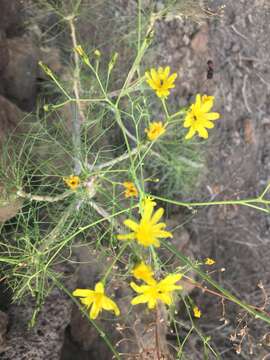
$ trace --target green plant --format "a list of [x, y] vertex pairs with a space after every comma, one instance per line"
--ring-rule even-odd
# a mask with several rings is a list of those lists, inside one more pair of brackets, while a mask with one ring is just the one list
[[[269, 185], [258, 198], [203, 202], [180, 201], [171, 199], [178, 194], [185, 195], [192, 187], [202, 166], [193, 142], [184, 141], [183, 122], [192, 115], [194, 122], [201, 116], [202, 124], [192, 132], [191, 136], [197, 131], [205, 136], [205, 129], [210, 127], [203, 116], [211, 110], [214, 99], [208, 100], [207, 112], [200, 109], [206, 104], [201, 100], [192, 105], [190, 109], [180, 109], [174, 113], [170, 111], [169, 93], [175, 78], [167, 68], [144, 74], [144, 58], [154, 38], [155, 22], [161, 19], [168, 9], [142, 16], [142, 1], [138, 1], [138, 10], [136, 48], [133, 41], [134, 59], [126, 75], [117, 68], [118, 56], [115, 52], [106, 63], [104, 55], [92, 49], [88, 53], [78, 41], [75, 21], [80, 9], [79, 0], [69, 13], [56, 9], [61, 21], [69, 29], [71, 36], [73, 66], [71, 80], [63, 85], [62, 80], [45, 64], [41, 62], [41, 67], [57, 90], [57, 102], [45, 104], [43, 116], [39, 126], [33, 127], [22, 136], [23, 143], [19, 150], [12, 153], [4, 152], [11, 161], [3, 161], [2, 169], [10, 175], [12, 192], [25, 201], [22, 211], [2, 229], [1, 251], [0, 260], [5, 279], [13, 290], [15, 301], [20, 301], [29, 294], [36, 300], [36, 308], [32, 320], [33, 325], [47, 293], [55, 286], [66, 292], [83, 312], [88, 314], [61, 282], [61, 275], [56, 269], [57, 264], [68, 261], [74, 245], [84, 242], [98, 251], [109, 255], [114, 260], [99, 278], [102, 285], [120, 276], [127, 282], [133, 267], [138, 260], [151, 264], [152, 271], [160, 278], [179, 280], [181, 276], [195, 287], [236, 304], [250, 315], [270, 324], [270, 317], [263, 311], [243, 302], [222, 287], [203, 270], [204, 262], [192, 261], [170, 244], [171, 232], [165, 230], [165, 224], [159, 222], [164, 211], [160, 209], [154, 212], [154, 203], [159, 201], [192, 210], [202, 206], [227, 205], [235, 204], [250, 207], [268, 214], [270, 201], [266, 197]], [[172, 306], [172, 294], [175, 289], [185, 305], [191, 326], [186, 338], [181, 342], [178, 327], [181, 322], [170, 310], [169, 316], [177, 335], [177, 359], [185, 358], [185, 342], [195, 332], [200, 339], [206, 359], [210, 353], [219, 359], [218, 352], [211, 346], [209, 337], [203, 335], [196, 325], [191, 311], [192, 299], [178, 291], [180, 285], [163, 283], [149, 277], [139, 278], [147, 283], [140, 287], [132, 286], [151, 300], [140, 299], [142, 303], [148, 302], [150, 308], [154, 308], [159, 301]], [[98, 285], [95, 290], [87, 290], [87, 296], [81, 296], [81, 301], [88, 308], [94, 305], [109, 311], [114, 308], [100, 302], [105, 298]], [[179, 261], [177, 269], [172, 269], [169, 259], [163, 260], [158, 249], [161, 242], [161, 248], [168, 250]], [[88, 319], [98, 330], [116, 358], [120, 356], [109, 338], [93, 320]], [[67, 130], [61, 111], [67, 107], [72, 111], [71, 131]], [[132, 183], [136, 190], [135, 195], [124, 197], [124, 185], [127, 181]], [[152, 119], [152, 105], [156, 101], [163, 114], [160, 119]], [[113, 88], [115, 73], [120, 73], [122, 82], [121, 87]], [[208, 285], [203, 285], [188, 275], [193, 271]], [[114, 267], [122, 261], [126, 265], [114, 274]], [[132, 231], [128, 234], [124, 234], [122, 220]], [[83, 91], [88, 85], [92, 91], [85, 97]], [[146, 80], [158, 96], [154, 99]], [[65, 178], [71, 175], [70, 180], [77, 178], [74, 184]], [[111, 140], [118, 133], [118, 138], [113, 144]], [[53, 117], [55, 125], [48, 125]], [[157, 306], [157, 324], [160, 319]], [[122, 243], [118, 240], [131, 240]], [[76, 296], [84, 291], [75, 292]], [[157, 357], [160, 350], [157, 345]], [[48, 158], [49, 151], [53, 155]], [[169, 272], [174, 274], [164, 276]]]

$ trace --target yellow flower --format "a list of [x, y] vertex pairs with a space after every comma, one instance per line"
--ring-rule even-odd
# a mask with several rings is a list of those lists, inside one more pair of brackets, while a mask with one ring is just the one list
[[197, 93], [195, 103], [191, 105], [186, 115], [183, 126], [186, 128], [190, 128], [185, 138], [188, 139], [192, 138], [195, 135], [196, 131], [201, 138], [208, 139], [208, 133], [206, 129], [210, 129], [214, 127], [212, 121], [216, 120], [220, 118], [220, 114], [216, 112], [209, 112], [214, 104], [214, 96], [207, 96], [205, 95], [201, 97], [201, 95]]
[[162, 122], [151, 122], [149, 126], [149, 129], [145, 129], [145, 131], [147, 134], [148, 140], [153, 141], [155, 140], [163, 134], [165, 133], [166, 129]]
[[109, 311], [113, 311], [117, 317], [120, 313], [120, 310], [114, 301], [107, 297], [104, 292], [104, 287], [102, 283], [98, 282], [95, 286], [95, 290], [81, 289], [77, 289], [71, 294], [76, 297], [80, 297], [81, 303], [85, 305], [87, 309], [91, 306], [90, 315], [90, 319], [96, 319], [101, 311], [103, 309]]
[[148, 284], [156, 281], [153, 279], [153, 275], [154, 273], [150, 266], [147, 265], [143, 262], [142, 262], [136, 266], [132, 271], [133, 276], [137, 279], [140, 280], [142, 280]]
[[79, 176], [70, 175], [69, 177], [64, 177], [63, 179], [66, 184], [70, 189], [74, 191], [78, 188], [80, 184], [80, 180]]
[[165, 238], [172, 237], [172, 234], [164, 229], [167, 225], [164, 223], [158, 223], [162, 216], [163, 216], [164, 210], [163, 208], [159, 208], [156, 212], [153, 213], [154, 207], [154, 202], [151, 200], [144, 201], [142, 210], [142, 214], [140, 222], [138, 223], [130, 219], [124, 220], [124, 225], [131, 229], [133, 232], [126, 234], [119, 235], [116, 237], [120, 240], [136, 240], [141, 245], [147, 247], [152, 245], [156, 247], [160, 246], [159, 238]]
[[134, 291], [141, 295], [139, 295], [132, 299], [131, 304], [136, 305], [142, 303], [148, 303], [148, 308], [151, 309], [155, 308], [158, 300], [159, 300], [168, 305], [171, 305], [172, 301], [172, 292], [175, 290], [180, 290], [183, 288], [179, 285], [174, 284], [181, 279], [182, 275], [180, 274], [170, 274], [162, 280], [158, 282], [154, 280], [146, 285], [139, 286], [135, 283], [131, 281], [130, 285]]
[[168, 65], [166, 68], [160, 67], [157, 70], [153, 68], [149, 72], [145, 72], [146, 80], [149, 85], [156, 93], [158, 97], [162, 98], [166, 98], [170, 93], [170, 89], [175, 87], [174, 83], [177, 76], [176, 72], [171, 75], [170, 74], [170, 68]]
[[206, 258], [204, 262], [204, 264], [211, 266], [211, 265], [215, 264], [215, 260], [214, 260], [210, 258]]
[[123, 186], [125, 187], [125, 191], [124, 194], [126, 198], [133, 197], [138, 197], [138, 191], [136, 187], [133, 182], [128, 181], [124, 181], [126, 182], [123, 182]]
[[193, 314], [195, 318], [200, 318], [201, 317], [201, 313], [200, 309], [196, 306], [194, 306], [193, 309]]

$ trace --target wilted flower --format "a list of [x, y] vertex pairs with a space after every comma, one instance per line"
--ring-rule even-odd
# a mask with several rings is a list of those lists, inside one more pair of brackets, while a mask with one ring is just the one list
[[107, 297], [104, 292], [104, 287], [102, 283], [98, 282], [95, 286], [95, 290], [83, 289], [77, 289], [73, 291], [72, 295], [80, 298], [81, 303], [85, 305], [88, 309], [91, 305], [91, 309], [89, 314], [91, 319], [95, 320], [103, 309], [109, 311], [113, 311], [117, 317], [120, 314], [120, 310], [114, 301]]
[[160, 67], [157, 70], [153, 68], [149, 72], [145, 72], [146, 80], [149, 85], [156, 93], [158, 97], [162, 98], [166, 98], [170, 93], [170, 89], [174, 88], [175, 86], [174, 82], [177, 76], [176, 72], [171, 75], [170, 74], [170, 68], [168, 65], [166, 68]]
[[133, 197], [137, 197], [138, 195], [138, 191], [134, 183], [130, 181], [126, 181], [124, 182], [123, 183], [124, 188], [125, 186], [125, 190], [124, 194], [126, 198]]
[[195, 103], [191, 105], [186, 115], [183, 126], [186, 128], [190, 128], [185, 138], [188, 139], [192, 138], [195, 135], [196, 131], [201, 138], [208, 139], [208, 134], [207, 129], [210, 129], [214, 127], [212, 121], [216, 120], [220, 118], [220, 114], [216, 112], [209, 112], [214, 104], [214, 96], [210, 96], [204, 95], [201, 98], [201, 94], [197, 94]]

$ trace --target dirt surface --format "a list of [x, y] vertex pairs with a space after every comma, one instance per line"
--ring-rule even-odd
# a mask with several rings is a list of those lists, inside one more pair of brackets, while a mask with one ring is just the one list
[[[199, 194], [193, 197], [199, 200], [241, 198], [258, 196], [269, 181], [269, 140], [270, 124], [269, 95], [270, 79], [268, 54], [270, 50], [269, 38], [270, 4], [266, 1], [237, 1], [226, 0], [223, 16], [208, 19], [208, 26], [203, 25], [197, 34], [187, 34], [192, 40], [190, 48], [185, 52], [179, 43], [182, 60], [177, 62], [184, 70], [183, 80], [192, 85], [188, 91], [193, 94], [199, 90], [216, 96], [218, 102], [217, 106], [222, 115], [218, 127], [211, 136], [211, 141], [201, 146], [208, 152], [207, 172], [204, 177]], [[193, 237], [200, 249], [199, 257], [211, 256], [217, 260], [217, 269], [226, 268], [225, 272], [217, 271], [215, 277], [223, 285], [245, 301], [256, 306], [261, 306], [265, 300], [263, 292], [258, 286], [259, 282], [263, 284], [265, 291], [269, 293], [269, 216], [247, 208], [226, 206], [203, 209], [196, 215], [190, 227]], [[220, 301], [201, 293], [196, 300], [203, 311], [202, 327], [212, 338], [224, 359], [262, 359], [269, 354], [269, 348], [265, 345], [264, 336], [269, 330], [263, 323], [251, 321], [225, 302], [225, 315]], [[214, 77], [209, 85], [205, 80], [206, 63], [209, 58], [213, 60], [215, 71]], [[207, 47], [192, 46], [197, 37], [201, 38], [200, 44], [207, 42]], [[228, 338], [236, 331], [239, 335], [231, 343]], [[168, 30], [168, 34], [161, 34], [165, 39], [177, 31]], [[211, 8], [215, 9], [221, 2], [213, 1]], [[201, 359], [199, 352], [193, 358]], [[234, 347], [239, 350], [241, 354], [236, 354]], [[242, 347], [238, 346], [243, 336]], [[228, 324], [223, 326], [225, 317]], [[240, 324], [237, 319], [243, 319]], [[197, 80], [200, 84], [193, 84]]]

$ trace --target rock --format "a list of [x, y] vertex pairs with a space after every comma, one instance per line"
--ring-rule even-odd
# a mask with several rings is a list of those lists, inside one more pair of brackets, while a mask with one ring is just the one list
[[5, 351], [6, 347], [6, 335], [8, 324], [8, 316], [5, 312], [1, 311], [0, 312], [0, 353], [4, 351]]
[[[23, 204], [23, 200], [19, 198], [16, 197], [16, 193], [15, 193], [13, 198], [11, 197], [7, 200], [5, 205], [1, 205], [2, 198], [2, 194], [1, 192], [0, 199], [0, 224], [3, 223], [8, 220], [15, 216], [21, 208]], [[0, 188], [1, 190], [1, 186]]]
[[13, 101], [23, 110], [27, 111], [31, 111], [34, 106], [36, 98], [37, 84], [36, 82], [38, 71], [39, 51], [29, 38], [13, 38], [6, 40], [6, 50], [9, 57], [9, 61], [5, 68], [2, 78], [2, 81], [5, 95]]
[[0, 30], [3, 30], [10, 36], [14, 35], [18, 30], [21, 22], [22, 8], [22, 1], [14, 0], [2, 0], [1, 3], [1, 15]]
[[19, 108], [4, 97], [0, 95], [0, 145], [4, 143], [8, 135], [9, 135], [14, 132], [14, 130], [19, 127], [18, 126], [21, 121], [25, 116], [25, 115]]
[[8, 64], [9, 60], [9, 55], [7, 49], [7, 43], [6, 39], [1, 39], [0, 37], [0, 75], [3, 72]]
[[[16, 215], [24, 202], [16, 196], [16, 189], [10, 187], [11, 182], [12, 184], [11, 174], [8, 173], [8, 170], [4, 170], [5, 176], [0, 178], [0, 223], [4, 222]], [[13, 133], [16, 128], [17, 130], [19, 124], [25, 115], [17, 106], [13, 104], [2, 96], [0, 96], [0, 156], [2, 152], [1, 146], [5, 144], [7, 139], [9, 135]], [[5, 160], [2, 156], [1, 161], [3, 161], [1, 168], [5, 167]], [[5, 151], [8, 149], [5, 147]]]
[[35, 303], [32, 298], [26, 298], [22, 304], [11, 305], [9, 310], [10, 320], [10, 328], [7, 334], [7, 345], [6, 349], [1, 355], [1, 360], [59, 360], [64, 337], [64, 332], [70, 320], [71, 300], [64, 294], [55, 288], [48, 297], [43, 305], [34, 328], [29, 329], [28, 325], [35, 307]]
[[208, 50], [208, 27], [207, 25], [203, 25], [200, 29], [194, 36], [192, 39], [191, 44], [192, 49], [194, 50], [195, 54], [206, 53]]

